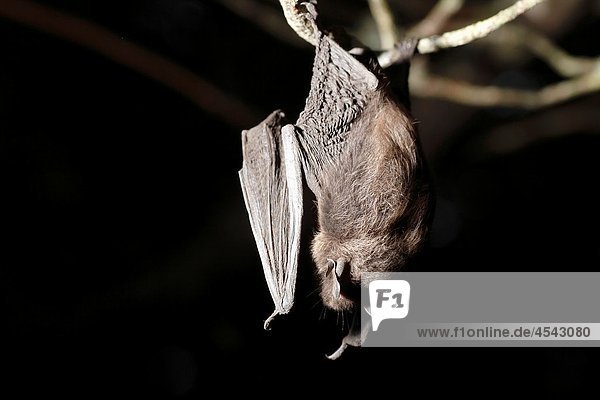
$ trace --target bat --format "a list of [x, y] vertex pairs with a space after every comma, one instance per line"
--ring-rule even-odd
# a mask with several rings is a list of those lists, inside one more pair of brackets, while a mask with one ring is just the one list
[[[242, 132], [243, 164], [239, 174], [243, 195], [268, 287], [276, 308], [265, 322], [265, 330], [276, 315], [289, 313], [293, 305], [296, 280], [303, 206], [303, 182], [315, 195], [318, 212], [318, 230], [312, 241], [311, 251], [320, 283], [320, 296], [325, 306], [336, 311], [354, 310], [360, 301], [356, 288], [360, 286], [361, 274], [365, 272], [391, 272], [399, 270], [421, 247], [428, 229], [428, 217], [431, 203], [427, 175], [414, 124], [407, 105], [399, 101], [392, 93], [387, 80], [376, 60], [369, 52], [361, 49], [344, 50], [336, 41], [317, 30], [317, 43], [310, 90], [305, 107], [295, 124], [291, 124], [280, 110], [274, 112], [256, 127]], [[360, 346], [365, 335], [357, 327], [360, 313], [355, 313], [355, 323], [337, 351], [329, 358], [338, 358], [347, 345]], [[407, 60], [414, 54], [416, 41], [404, 43]]]

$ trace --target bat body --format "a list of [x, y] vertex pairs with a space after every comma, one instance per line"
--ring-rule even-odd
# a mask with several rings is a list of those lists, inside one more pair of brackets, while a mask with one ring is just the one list
[[[358, 52], [348, 52], [330, 38], [318, 32], [311, 88], [304, 109], [295, 124], [288, 124], [282, 111], [276, 111], [259, 125], [242, 133], [243, 161], [240, 178], [245, 201], [267, 283], [275, 304], [275, 310], [265, 323], [265, 329], [275, 315], [288, 313], [293, 305], [302, 215], [304, 181], [314, 194], [318, 205], [318, 230], [312, 242], [311, 250], [321, 284], [321, 298], [326, 306], [335, 310], [351, 310], [359, 299], [354, 293], [363, 272], [389, 272], [399, 270], [417, 250], [426, 234], [429, 205], [428, 186], [414, 125], [407, 108], [393, 96], [375, 59]], [[414, 53], [414, 42], [408, 52], [407, 59]], [[344, 341], [359, 346], [360, 340]]]
[[401, 105], [383, 88], [376, 93], [362, 113], [362, 117], [350, 130], [344, 151], [340, 155], [335, 165], [324, 170], [320, 197], [318, 201], [319, 230], [312, 242], [312, 253], [321, 283], [321, 297], [325, 305], [336, 310], [349, 310], [358, 299], [353, 297], [351, 287], [360, 283], [361, 272], [390, 272], [399, 270], [418, 249], [426, 233], [426, 216], [429, 209], [429, 198], [413, 123], [405, 108]]

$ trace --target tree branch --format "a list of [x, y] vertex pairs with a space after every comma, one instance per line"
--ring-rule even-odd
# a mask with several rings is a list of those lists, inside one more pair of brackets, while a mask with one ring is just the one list
[[398, 31], [391, 11], [387, 0], [368, 0], [370, 10], [377, 27], [379, 35], [381, 48], [386, 50], [392, 48], [398, 39]]
[[[545, 0], [518, 0], [516, 3], [493, 16], [460, 29], [433, 36], [426, 37], [419, 40], [417, 47], [418, 53], [425, 54], [435, 52], [441, 49], [456, 47], [469, 43], [477, 39], [485, 37], [489, 34]], [[452, 4], [453, 0], [440, 0], [425, 20], [429, 18], [437, 18], [438, 21], [451, 17], [452, 5], [456, 11], [460, 4]], [[393, 64], [397, 58], [398, 49], [394, 47], [378, 55], [379, 62], [382, 67], [386, 68]], [[429, 25], [430, 24], [423, 21], [424, 24]], [[455, 0], [456, 3], [460, 3], [460, 1]]]
[[422, 21], [421, 21], [409, 30], [407, 34], [408, 37], [425, 37], [438, 33], [451, 17], [457, 13], [462, 7], [464, 3], [464, 0], [439, 0], [436, 4]]
[[467, 82], [431, 75], [427, 71], [425, 66], [421, 63], [414, 63], [410, 83], [412, 94], [422, 97], [436, 98], [478, 107], [512, 107], [534, 109], [548, 106], [563, 102], [573, 98], [600, 90], [600, 63], [596, 64], [594, 69], [587, 73], [575, 78], [547, 86], [538, 90], [526, 90], [474, 85]]
[[545, 62], [559, 74], [567, 78], [571, 78], [591, 71], [597, 64], [600, 60], [597, 58], [573, 56], [557, 46], [544, 36], [537, 32], [524, 26], [512, 25], [507, 26], [496, 34], [490, 36], [487, 40], [491, 41], [499, 46], [505, 46], [508, 44], [525, 47], [532, 53]]
[[316, 4], [316, 0], [307, 1], [297, 0], [279, 0], [286, 19], [291, 28], [303, 39], [314, 46], [316, 45], [316, 37], [312, 23], [303, 11], [298, 7], [300, 3], [308, 2]]
[[458, 30], [447, 32], [439, 36], [433, 36], [424, 38], [419, 41], [417, 49], [422, 54], [432, 53], [441, 49], [452, 48], [467, 44], [473, 41], [484, 37], [517, 17], [545, 0], [519, 0], [514, 4], [491, 17]]
[[597, 116], [598, 100], [590, 98], [555, 108], [551, 112], [531, 114], [522, 119], [505, 123], [495, 127], [481, 135], [472, 138], [470, 142], [465, 144], [465, 155], [472, 160], [483, 160], [497, 155], [513, 153], [533, 144], [573, 133], [598, 132], [598, 120]]

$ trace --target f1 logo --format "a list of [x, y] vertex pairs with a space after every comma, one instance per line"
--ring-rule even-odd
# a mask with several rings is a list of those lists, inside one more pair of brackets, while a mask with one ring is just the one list
[[404, 280], [375, 280], [369, 283], [369, 291], [370, 307], [373, 331], [377, 331], [382, 320], [389, 319], [402, 319], [406, 317], [409, 311], [410, 289], [410, 284]]

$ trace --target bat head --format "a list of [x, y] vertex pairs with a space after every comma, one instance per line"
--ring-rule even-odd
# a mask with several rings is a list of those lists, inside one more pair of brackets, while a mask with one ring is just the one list
[[312, 253], [316, 266], [321, 288], [321, 298], [325, 306], [338, 311], [351, 309], [355, 303], [360, 301], [360, 280], [362, 272], [371, 272], [375, 271], [382, 272], [396, 269], [403, 261], [401, 254], [398, 250], [398, 243], [391, 237], [370, 237], [340, 239], [324, 231], [319, 231], [312, 242]]

